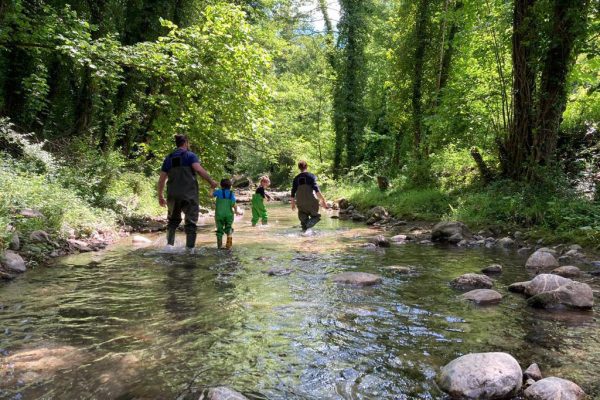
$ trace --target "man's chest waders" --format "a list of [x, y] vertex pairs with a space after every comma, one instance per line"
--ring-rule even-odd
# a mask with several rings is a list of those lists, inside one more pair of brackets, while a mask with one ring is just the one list
[[268, 216], [266, 208], [264, 202], [264, 198], [258, 193], [254, 193], [251, 204], [252, 206], [252, 218], [251, 222], [254, 227], [260, 219], [263, 225], [267, 224], [268, 220]]
[[296, 205], [298, 209], [298, 216], [304, 231], [312, 227], [318, 223], [320, 219], [319, 208], [319, 202], [314, 194], [312, 185], [308, 184], [306, 178], [300, 177], [298, 184], [298, 188], [296, 194]]
[[198, 183], [196, 177], [195, 172], [191, 166], [183, 166], [181, 156], [171, 158], [172, 166], [168, 173], [167, 188], [168, 224], [167, 241], [169, 245], [174, 245], [175, 239], [175, 233], [182, 220], [181, 213], [183, 212], [185, 216], [186, 247], [191, 248], [195, 247], [196, 237], [196, 231], [199, 212], [199, 204]]
[[234, 206], [233, 193], [229, 190], [227, 196], [223, 190], [222, 192], [224, 197], [216, 197], [215, 216], [217, 243], [218, 248], [222, 248], [222, 238], [224, 234], [229, 236], [233, 231], [232, 227], [234, 219], [234, 214], [232, 208]]

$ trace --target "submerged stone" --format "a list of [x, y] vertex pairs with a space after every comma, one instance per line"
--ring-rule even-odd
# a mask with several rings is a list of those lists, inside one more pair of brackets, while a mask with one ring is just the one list
[[493, 286], [493, 282], [488, 276], [480, 274], [468, 273], [458, 277], [451, 281], [450, 286], [456, 289], [466, 291], [476, 289], [489, 289]]
[[333, 282], [339, 283], [356, 285], [361, 286], [368, 286], [377, 284], [382, 282], [382, 278], [378, 275], [369, 273], [361, 272], [345, 272], [336, 275], [331, 278]]
[[234, 390], [227, 387], [216, 387], [208, 389], [205, 394], [204, 392], [200, 397], [199, 400], [248, 400], [248, 398], [240, 393]]
[[498, 304], [502, 299], [502, 295], [498, 292], [494, 290], [488, 289], [476, 289], [468, 292], [460, 296], [465, 299], [473, 302], [477, 304], [483, 305]]
[[509, 398], [517, 393], [521, 387], [522, 381], [522, 371], [518, 362], [510, 354], [498, 352], [491, 353], [473, 353], [462, 356], [452, 361], [441, 369], [438, 382], [441, 389], [455, 399], [500, 399]]

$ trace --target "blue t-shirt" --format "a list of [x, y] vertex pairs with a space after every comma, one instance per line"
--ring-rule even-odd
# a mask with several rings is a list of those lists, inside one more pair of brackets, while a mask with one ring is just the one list
[[[166, 157], [162, 165], [161, 171], [168, 173], [170, 169], [174, 166], [191, 167], [195, 163], [200, 163], [198, 156], [189, 150], [185, 150], [178, 148], [173, 152]], [[174, 165], [173, 159], [176, 159], [175, 164], [181, 164], [179, 165]]]
[[233, 202], [237, 202], [235, 196], [233, 192], [227, 189], [217, 189], [216, 191], [215, 189], [213, 196], [217, 198], [224, 199], [229, 199], [233, 201]]

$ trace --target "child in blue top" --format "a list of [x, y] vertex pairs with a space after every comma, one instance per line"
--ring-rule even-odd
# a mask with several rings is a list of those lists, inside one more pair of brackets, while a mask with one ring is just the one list
[[234, 219], [234, 213], [240, 215], [240, 213], [237, 207], [235, 195], [231, 190], [231, 181], [228, 179], [223, 179], [220, 183], [221, 189], [213, 190], [213, 195], [216, 199], [215, 216], [215, 220], [217, 229], [216, 233], [217, 239], [217, 247], [221, 250], [223, 235], [227, 235], [226, 249], [231, 249], [232, 245], [232, 236], [233, 230], [232, 226]]

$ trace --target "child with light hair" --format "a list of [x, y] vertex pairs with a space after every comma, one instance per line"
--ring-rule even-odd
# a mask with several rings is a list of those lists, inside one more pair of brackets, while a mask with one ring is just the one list
[[262, 176], [260, 179], [258, 188], [252, 198], [252, 226], [256, 226], [260, 218], [262, 225], [266, 225], [268, 221], [268, 217], [267, 210], [264, 203], [265, 198], [269, 201], [273, 198], [264, 190], [270, 186], [270, 180], [268, 176]]

